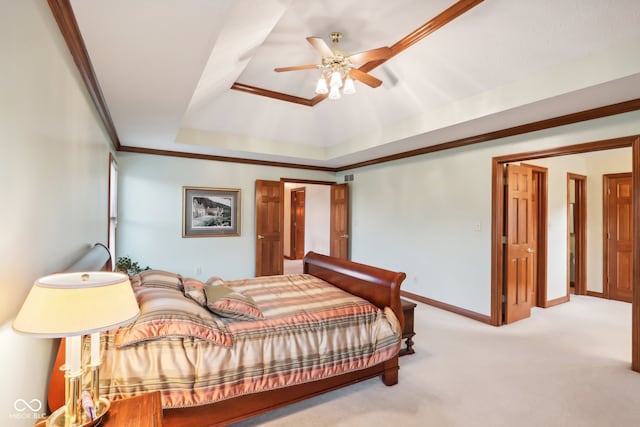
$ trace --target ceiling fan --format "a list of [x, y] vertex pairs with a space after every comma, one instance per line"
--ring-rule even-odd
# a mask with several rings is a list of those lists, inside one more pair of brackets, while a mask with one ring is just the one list
[[359, 69], [363, 65], [370, 62], [389, 59], [392, 55], [390, 47], [382, 47], [350, 55], [338, 49], [337, 45], [342, 38], [342, 33], [333, 31], [330, 35], [334, 48], [329, 47], [321, 37], [307, 37], [306, 39], [322, 56], [321, 64], [312, 64], [286, 67], [274, 68], [275, 72], [283, 72], [313, 69], [319, 69], [322, 73], [317, 83], [315, 93], [320, 94], [328, 94], [329, 99], [339, 99], [341, 86], [344, 94], [351, 94], [356, 93], [353, 78], [373, 88], [380, 86], [382, 81]]

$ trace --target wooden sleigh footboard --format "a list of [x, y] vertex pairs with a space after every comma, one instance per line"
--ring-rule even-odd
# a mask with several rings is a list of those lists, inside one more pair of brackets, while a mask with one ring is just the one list
[[[216, 426], [225, 425], [255, 416], [308, 398], [371, 378], [381, 376], [383, 383], [389, 386], [398, 383], [398, 354], [391, 359], [372, 367], [324, 379], [268, 391], [245, 395], [200, 406], [185, 408], [164, 408], [164, 426]], [[320, 278], [350, 293], [366, 299], [381, 308], [390, 307], [403, 327], [404, 319], [400, 299], [400, 285], [405, 278], [405, 274], [309, 252], [304, 259], [304, 272]], [[62, 361], [64, 349], [61, 344], [49, 389], [50, 405], [52, 396], [64, 397], [63, 381], [57, 382], [54, 378]]]

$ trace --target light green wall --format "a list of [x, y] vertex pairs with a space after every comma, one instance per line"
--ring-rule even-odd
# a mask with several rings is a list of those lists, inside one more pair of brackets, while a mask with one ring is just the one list
[[[337, 177], [340, 183], [344, 174], [354, 173], [354, 181], [350, 183], [351, 205], [351, 256], [353, 260], [407, 272], [407, 278], [402, 289], [433, 299], [485, 315], [490, 315], [491, 181], [491, 159], [496, 156], [526, 152], [623, 136], [640, 134], [640, 111], [465, 147], [343, 172]], [[552, 247], [558, 252], [549, 267], [550, 299], [560, 296], [560, 283], [566, 288], [566, 212], [561, 209], [550, 212], [549, 235], [560, 236], [562, 242]], [[557, 169], [552, 172], [552, 179], [562, 181], [562, 190], [549, 194], [553, 206], [561, 206], [566, 196], [566, 172]], [[568, 166], [582, 168], [589, 172], [587, 164], [576, 158]], [[589, 281], [595, 281], [598, 273], [591, 270]], [[562, 218], [562, 224], [554, 219]]]
[[20, 412], [13, 406], [18, 398], [29, 402], [36, 398], [46, 406], [45, 396], [53, 350], [53, 340], [38, 339], [12, 332], [11, 324], [35, 279], [43, 275], [62, 270], [84, 249], [94, 242], [107, 240], [107, 193], [108, 147], [106, 137], [46, 2], [38, 0], [0, 0], [0, 56], [2, 60], [2, 77], [0, 83], [0, 192], [2, 199], [0, 206], [0, 284], [2, 291], [0, 302], [0, 347], [2, 351], [0, 370], [3, 385], [0, 392], [0, 425], [15, 426], [33, 426], [37, 414], [29, 410]]
[[[203, 279], [215, 275], [228, 279], [251, 277], [255, 272], [255, 180], [277, 180], [281, 178], [306, 179], [333, 181], [336, 176], [332, 173], [191, 159], [186, 159], [128, 153], [120, 153], [119, 158], [119, 215], [117, 256], [129, 256], [144, 266], [178, 272], [183, 275]], [[241, 192], [241, 235], [228, 237], [182, 238], [182, 186], [225, 188], [239, 188]]]

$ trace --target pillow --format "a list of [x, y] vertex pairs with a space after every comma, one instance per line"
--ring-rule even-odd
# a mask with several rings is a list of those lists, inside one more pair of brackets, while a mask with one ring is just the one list
[[192, 299], [202, 306], [206, 307], [206, 295], [204, 289], [206, 285], [200, 281], [196, 279], [190, 278], [183, 279], [184, 295]]
[[142, 286], [157, 287], [173, 289], [183, 291], [182, 277], [181, 275], [161, 270], [147, 270], [141, 272], [137, 275], [139, 279], [139, 285]]
[[229, 288], [221, 285], [215, 286], [207, 285], [204, 289], [207, 301], [206, 306], [210, 311], [221, 316], [226, 317], [243, 320], [257, 320], [265, 318], [261, 311], [256, 305], [252, 298], [243, 294], [236, 292]]
[[217, 286], [222, 285], [224, 284], [224, 280], [222, 278], [215, 276], [213, 276], [209, 278], [206, 283], [208, 285]]
[[159, 340], [165, 338], [195, 338], [204, 340], [227, 347], [233, 346], [233, 339], [222, 319], [212, 315], [209, 311], [172, 289], [157, 287], [138, 287], [134, 289], [140, 308], [140, 315], [132, 324], [119, 328], [115, 333], [114, 339], [116, 346], [121, 347], [132, 345], [142, 342]]

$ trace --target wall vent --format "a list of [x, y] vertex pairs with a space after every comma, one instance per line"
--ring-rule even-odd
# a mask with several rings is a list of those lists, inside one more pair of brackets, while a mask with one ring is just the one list
[[354, 180], [354, 175], [352, 174], [348, 174], [344, 176], [344, 182], [350, 182]]

